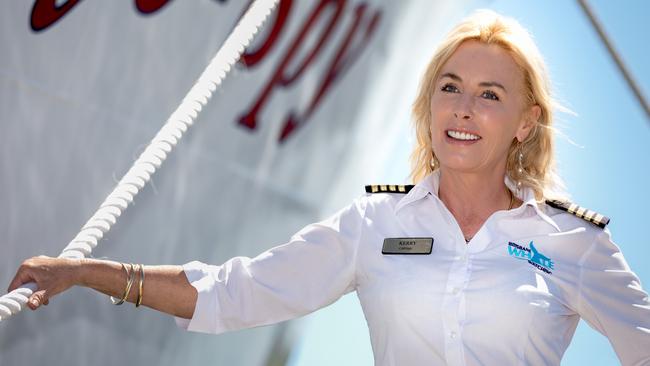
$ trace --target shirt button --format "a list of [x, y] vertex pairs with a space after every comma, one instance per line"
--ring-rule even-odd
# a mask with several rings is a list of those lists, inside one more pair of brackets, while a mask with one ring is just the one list
[[450, 338], [455, 339], [457, 337], [457, 333], [455, 331], [451, 331], [453, 332], [450, 332]]
[[460, 291], [461, 290], [457, 287], [456, 287], [452, 289], [452, 293], [453, 295], [457, 295]]

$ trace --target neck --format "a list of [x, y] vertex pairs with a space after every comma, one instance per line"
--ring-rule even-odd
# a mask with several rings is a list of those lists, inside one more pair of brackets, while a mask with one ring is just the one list
[[506, 210], [519, 203], [515, 198], [514, 203], [512, 197], [504, 182], [505, 168], [478, 173], [468, 173], [455, 171], [441, 167], [440, 172], [440, 182], [438, 195], [463, 229], [464, 225], [470, 232], [473, 227], [480, 227], [489, 216], [499, 210]]

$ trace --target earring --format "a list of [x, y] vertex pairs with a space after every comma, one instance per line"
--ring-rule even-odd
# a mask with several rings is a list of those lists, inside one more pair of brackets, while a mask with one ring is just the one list
[[[520, 144], [518, 148], [518, 168], [517, 170], [519, 179], [524, 174], [523, 161], [523, 152]], [[520, 191], [522, 186], [522, 182], [518, 179], [517, 182], [517, 190]]]

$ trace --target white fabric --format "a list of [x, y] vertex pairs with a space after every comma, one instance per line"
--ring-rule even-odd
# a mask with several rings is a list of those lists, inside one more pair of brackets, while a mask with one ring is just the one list
[[[650, 361], [650, 303], [636, 275], [631, 271], [617, 246], [611, 241], [609, 232], [563, 211], [537, 204], [531, 190], [524, 190], [520, 197], [525, 203], [516, 209], [494, 213], [467, 245], [455, 220], [437, 196], [439, 175], [436, 171], [406, 194], [379, 193], [366, 195], [324, 221], [307, 226], [291, 238], [290, 242], [265, 252], [253, 259], [241, 257], [234, 258], [219, 267], [192, 261], [184, 266], [186, 276], [199, 293], [193, 320], [176, 319], [179, 326], [190, 331], [216, 333], [273, 323], [300, 316], [332, 303], [345, 293], [356, 290], [369, 326], [375, 361], [379, 365], [558, 365], [581, 317], [607, 337], [624, 365], [647, 365]], [[383, 239], [397, 237], [434, 237], [431, 255], [382, 255]], [[533, 260], [515, 256], [533, 248], [545, 259]]]

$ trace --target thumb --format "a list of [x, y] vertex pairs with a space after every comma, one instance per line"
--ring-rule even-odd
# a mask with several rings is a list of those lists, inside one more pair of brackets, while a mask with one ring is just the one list
[[40, 290], [35, 292], [29, 297], [27, 305], [31, 308], [29, 309], [35, 310], [42, 305], [47, 303], [48, 301], [49, 303], [48, 298], [46, 290]]

